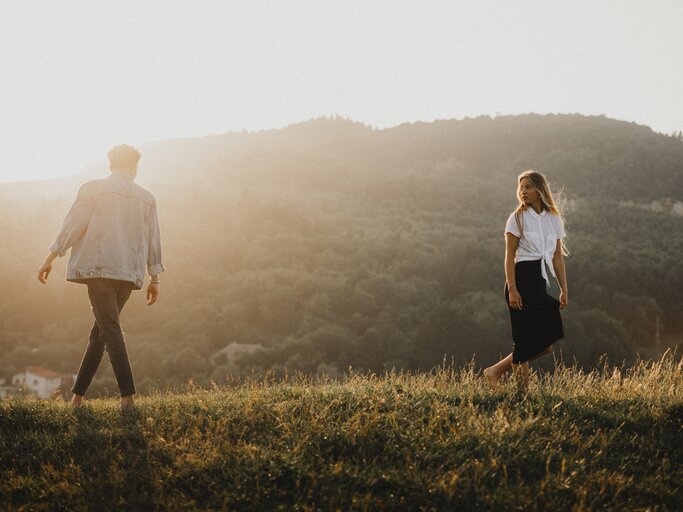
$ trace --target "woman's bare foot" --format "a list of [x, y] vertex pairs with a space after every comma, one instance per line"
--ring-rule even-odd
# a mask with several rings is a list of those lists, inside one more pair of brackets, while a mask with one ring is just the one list
[[82, 405], [83, 397], [83, 396], [75, 394], [74, 393], [70, 401], [71, 405], [75, 406], [79, 406]]
[[496, 389], [498, 386], [500, 378], [495, 372], [494, 370], [489, 367], [489, 368], [484, 369], [483, 373], [486, 378], [489, 385], [492, 389]]

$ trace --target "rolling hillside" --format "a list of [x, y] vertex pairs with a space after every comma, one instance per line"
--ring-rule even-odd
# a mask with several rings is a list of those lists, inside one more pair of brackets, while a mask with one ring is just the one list
[[315, 379], [293, 376], [282, 382], [246, 379], [207, 391], [191, 387], [183, 393], [154, 395], [141, 399], [137, 410], [120, 412], [116, 400], [93, 400], [75, 411], [67, 404], [26, 399], [0, 401], [0, 510], [303, 510], [467, 510], [586, 511], [600, 510], [676, 512], [683, 501], [683, 402], [683, 360], [670, 353], [656, 361], [641, 361], [631, 367], [601, 368], [588, 373], [560, 364], [550, 375], [533, 376], [528, 396], [516, 395], [513, 383], [506, 380], [501, 391], [490, 392], [471, 366], [458, 369], [444, 365], [428, 373], [348, 374], [341, 380]]

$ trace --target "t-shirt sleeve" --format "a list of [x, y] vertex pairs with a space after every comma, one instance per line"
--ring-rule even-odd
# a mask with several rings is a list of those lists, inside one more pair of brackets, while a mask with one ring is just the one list
[[556, 235], [557, 239], [561, 239], [565, 237], [565, 231], [564, 227], [563, 222], [560, 217], [556, 217], [556, 225], [557, 223], [556, 230]]
[[516, 236], [516, 237], [520, 238], [521, 234], [518, 228], [515, 217], [514, 213], [512, 213], [508, 218], [505, 229], [505, 233], [509, 232]]

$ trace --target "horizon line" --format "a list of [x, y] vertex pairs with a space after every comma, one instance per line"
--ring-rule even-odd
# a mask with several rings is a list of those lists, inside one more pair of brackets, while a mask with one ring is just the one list
[[[253, 135], [266, 132], [284, 130], [291, 127], [321, 120], [340, 120], [360, 124], [373, 130], [380, 131], [389, 130], [407, 125], [420, 124], [432, 124], [440, 122], [476, 120], [482, 118], [496, 119], [510, 117], [537, 116], [541, 117], [554, 116], [576, 116], [588, 118], [600, 118], [644, 127], [649, 129], [654, 133], [662, 135], [670, 135], [665, 132], [658, 132], [648, 125], [633, 121], [609, 117], [604, 114], [587, 114], [576, 112], [548, 112], [544, 113], [530, 112], [515, 114], [505, 114], [500, 111], [493, 114], [480, 114], [476, 116], [465, 116], [461, 118], [436, 118], [429, 120], [418, 120], [406, 121], [390, 126], [376, 126], [338, 113], [332, 114], [323, 114], [303, 120], [289, 122], [288, 124], [254, 129], [229, 130], [222, 132], [216, 132], [185, 136], [170, 137], [152, 140], [136, 145], [141, 149], [145, 147], [166, 142], [183, 141], [213, 137], [219, 137], [234, 134], [246, 134]], [[92, 160], [83, 164], [77, 172], [49, 178], [11, 178], [7, 180], [0, 176], [0, 184], [15, 184], [50, 181], [77, 177], [89, 166], [96, 162]]]

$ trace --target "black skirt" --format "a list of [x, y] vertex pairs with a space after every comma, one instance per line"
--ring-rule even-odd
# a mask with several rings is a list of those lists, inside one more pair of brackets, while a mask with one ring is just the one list
[[515, 263], [515, 275], [517, 289], [522, 299], [522, 310], [510, 308], [508, 286], [505, 282], [504, 294], [510, 314], [513, 343], [513, 363], [518, 364], [525, 362], [551, 345], [564, 337], [562, 321], [559, 307], [561, 302], [546, 293], [546, 282], [541, 273], [541, 260], [523, 261]]

